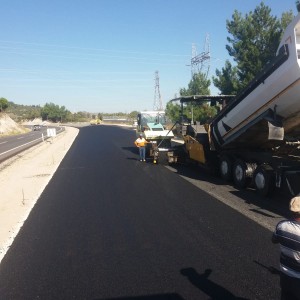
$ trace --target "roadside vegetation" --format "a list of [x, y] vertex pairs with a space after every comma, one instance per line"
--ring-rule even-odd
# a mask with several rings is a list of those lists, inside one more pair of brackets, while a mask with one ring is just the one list
[[27, 120], [40, 119], [44, 121], [48, 121], [56, 123], [58, 122], [63, 123], [68, 123], [89, 122], [96, 119], [103, 120], [104, 117], [109, 116], [113, 116], [119, 118], [125, 118], [129, 120], [129, 123], [135, 119], [138, 112], [134, 111], [128, 114], [120, 112], [112, 114], [106, 113], [96, 113], [81, 111], [73, 113], [69, 111], [66, 107], [57, 105], [53, 103], [47, 103], [43, 106], [29, 105], [22, 105], [11, 102], [4, 98], [0, 98], [0, 106], [3, 112], [7, 113], [14, 121], [19, 123]]

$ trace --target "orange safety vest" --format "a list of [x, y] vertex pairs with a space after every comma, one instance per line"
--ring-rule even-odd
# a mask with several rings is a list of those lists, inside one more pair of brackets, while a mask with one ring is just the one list
[[135, 145], [138, 147], [145, 147], [145, 146], [147, 143], [147, 141], [143, 138], [139, 138], [135, 141]]

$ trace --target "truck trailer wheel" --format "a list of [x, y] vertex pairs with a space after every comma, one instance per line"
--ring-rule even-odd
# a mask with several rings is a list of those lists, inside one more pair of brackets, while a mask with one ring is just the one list
[[223, 179], [228, 182], [229, 181], [231, 181], [232, 177], [232, 160], [229, 156], [225, 155], [224, 155], [220, 157], [220, 163], [219, 161], [220, 170], [220, 174]]
[[253, 174], [253, 164], [244, 162], [242, 159], [237, 159], [234, 164], [233, 167], [233, 180], [236, 187], [241, 188], [245, 188], [249, 182]]
[[256, 190], [259, 194], [263, 196], [267, 196], [271, 194], [274, 191], [275, 187], [275, 178], [273, 168], [268, 165], [261, 165], [255, 170], [254, 174], [253, 179]]

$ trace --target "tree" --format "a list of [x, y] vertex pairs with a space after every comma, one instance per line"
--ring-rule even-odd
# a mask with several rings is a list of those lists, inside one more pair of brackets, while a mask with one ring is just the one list
[[[220, 85], [217, 87], [220, 88], [222, 93], [226, 90], [228, 94], [241, 91], [263, 68], [268, 63], [274, 58], [283, 33], [287, 25], [289, 24], [293, 17], [292, 11], [284, 12], [280, 19], [271, 15], [271, 9], [262, 2], [255, 9], [247, 14], [243, 17], [241, 13], [235, 10], [232, 16], [232, 20], [227, 20], [226, 24], [228, 32], [231, 36], [227, 37], [228, 44], [226, 46], [227, 51], [236, 64], [236, 69], [231, 68], [231, 74], [228, 63], [222, 71], [216, 70], [217, 77], [212, 80]], [[232, 80], [232, 91], [228, 90], [229, 84], [222, 85], [226, 82]], [[232, 76], [231, 79], [227, 78], [224, 82], [225, 75]]]
[[46, 103], [42, 109], [41, 111], [41, 115], [43, 120], [52, 120], [50, 121], [56, 122], [65, 120], [68, 114], [68, 112], [64, 106], [55, 105], [54, 103]]
[[103, 121], [103, 117], [101, 113], [98, 113], [97, 118], [102, 121]]
[[5, 111], [7, 109], [9, 101], [8, 103], [8, 100], [5, 98], [1, 97], [0, 100], [0, 112]]
[[[203, 95], [210, 95], [210, 90], [209, 88], [211, 83], [209, 79], [207, 79], [205, 74], [200, 72], [201, 73], [195, 73], [192, 78], [188, 85], [188, 89], [180, 89], [180, 96]], [[204, 103], [195, 105], [193, 103], [189, 103], [185, 105], [183, 113], [185, 115], [190, 119], [204, 123], [209, 119], [216, 114], [216, 109], [210, 107], [208, 103]]]
[[133, 111], [128, 114], [128, 119], [135, 120], [137, 119], [137, 116], [139, 112], [137, 111]]
[[175, 122], [179, 120], [180, 116], [180, 105], [176, 103], [169, 101], [166, 105], [166, 110], [165, 108], [166, 116], [173, 122]]
[[193, 119], [199, 121], [201, 124], [206, 123], [213, 117], [217, 114], [217, 108], [214, 106], [210, 106], [209, 103], [205, 103], [198, 108], [199, 109], [194, 109], [193, 112]]
[[232, 94], [234, 95], [238, 93], [239, 87], [239, 81], [237, 73], [238, 70], [237, 67], [233, 67], [229, 60], [227, 60], [226, 59], [225, 66], [220, 72], [217, 68], [216, 73], [216, 77], [213, 76], [212, 79], [215, 86], [216, 87], [220, 90], [222, 95], [228, 95]]
[[65, 122], [72, 122], [76, 121], [73, 114], [69, 111], [67, 111], [64, 121]]
[[201, 73], [195, 73], [192, 77], [191, 81], [189, 82], [188, 87], [187, 89], [184, 88], [180, 89], [180, 94], [181, 96], [200, 95], [209, 95], [210, 93], [209, 87], [211, 82], [209, 81], [211, 80], [207, 79], [205, 74]]
[[[189, 103], [183, 106], [183, 113], [186, 117], [195, 121], [199, 121], [204, 124], [208, 119], [214, 116], [217, 112], [215, 108], [210, 106], [208, 103], [198, 104], [196, 105], [192, 103]], [[210, 95], [210, 80], [206, 78], [205, 74], [200, 72], [193, 75], [191, 80], [188, 85], [188, 88], [180, 88], [180, 96], [205, 95]], [[166, 106], [166, 113], [169, 118], [174, 122], [180, 119], [180, 105], [172, 102], [168, 102]]]

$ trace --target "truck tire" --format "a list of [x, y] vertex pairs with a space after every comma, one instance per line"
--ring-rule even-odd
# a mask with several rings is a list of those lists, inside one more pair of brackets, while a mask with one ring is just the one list
[[274, 191], [275, 187], [275, 176], [274, 171], [272, 167], [266, 164], [265, 164], [258, 166], [255, 171], [253, 177], [254, 185], [257, 192], [261, 195], [265, 197], [269, 195]]
[[232, 180], [232, 160], [229, 156], [225, 155], [224, 155], [220, 157], [219, 163], [219, 167], [220, 175], [224, 180], [228, 182]]
[[254, 168], [255, 170], [255, 165], [253, 164], [244, 162], [242, 159], [237, 159], [234, 164], [232, 174], [233, 172], [233, 179], [235, 186], [242, 189], [246, 187], [250, 182], [250, 178], [251, 180], [253, 173]]

